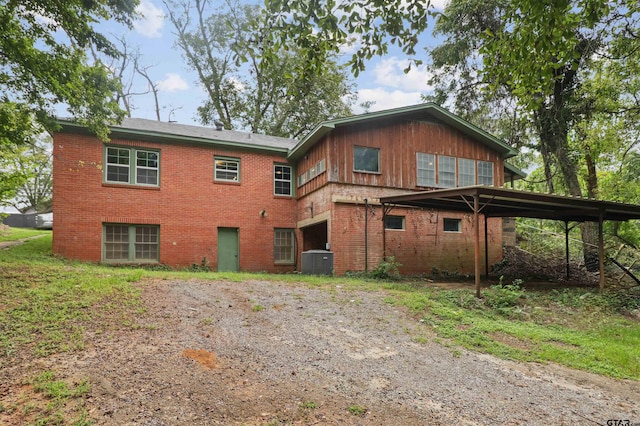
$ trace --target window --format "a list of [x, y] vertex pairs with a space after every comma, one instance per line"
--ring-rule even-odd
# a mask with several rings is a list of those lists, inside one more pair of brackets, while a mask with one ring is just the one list
[[146, 262], [159, 260], [159, 227], [154, 225], [120, 225], [110, 224], [104, 226], [104, 235], [103, 260], [108, 261], [131, 262]]
[[380, 171], [379, 166], [379, 149], [377, 148], [354, 146], [354, 170], [362, 172], [372, 172], [377, 173]]
[[429, 186], [434, 187], [436, 186], [435, 171], [435, 155], [431, 154], [417, 152], [417, 186]]
[[215, 157], [214, 160], [215, 164], [215, 168], [214, 175], [216, 181], [239, 182], [240, 180], [240, 159], [231, 158]]
[[[157, 186], [159, 181], [159, 152], [134, 148], [106, 147], [106, 154], [105, 181], [111, 183], [116, 183]], [[131, 167], [132, 163], [135, 166]]]
[[475, 161], [471, 159], [459, 158], [458, 161], [458, 187], [468, 186], [472, 186], [476, 184]]
[[494, 185], [494, 167], [493, 162], [478, 161], [478, 184], [492, 186]]
[[293, 229], [275, 229], [274, 234], [274, 262], [278, 264], [294, 264], [295, 246], [295, 235]]
[[276, 164], [274, 167], [274, 194], [279, 195], [283, 195], [292, 196], [292, 168], [289, 166]]
[[386, 215], [384, 223], [385, 229], [394, 230], [404, 230], [405, 228], [405, 217], [403, 216], [396, 216]]
[[438, 156], [438, 186], [446, 188], [455, 187], [456, 185], [456, 158], [448, 156]]
[[457, 219], [445, 218], [443, 220], [443, 228], [444, 232], [461, 232], [461, 219]]
[[318, 176], [326, 171], [326, 161], [325, 159], [321, 159], [316, 165], [316, 171]]

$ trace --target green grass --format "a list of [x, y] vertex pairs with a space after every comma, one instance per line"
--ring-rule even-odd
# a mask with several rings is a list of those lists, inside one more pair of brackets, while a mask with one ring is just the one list
[[491, 354], [507, 359], [545, 363], [552, 362], [574, 368], [618, 378], [640, 380], [640, 322], [625, 314], [625, 310], [608, 294], [602, 295], [582, 289], [567, 289], [561, 292], [547, 291], [521, 291], [520, 297], [514, 299], [511, 290], [495, 287], [483, 290], [483, 300], [474, 299], [471, 289], [447, 290], [398, 284], [390, 285], [392, 295], [385, 300], [389, 303], [408, 307], [425, 326], [439, 337], [472, 350]]
[[57, 352], [83, 349], [85, 345], [84, 337], [87, 326], [95, 320], [108, 318], [111, 323], [124, 322], [134, 315], [135, 308], [139, 303], [139, 291], [131, 284], [142, 277], [144, 271], [132, 269], [118, 269], [86, 264], [66, 262], [51, 256], [51, 234], [40, 238], [27, 241], [23, 244], [0, 252], [0, 367], [9, 362], [17, 351], [28, 350], [34, 356], [44, 356]]
[[52, 231], [32, 229], [20, 228], [8, 228], [8, 230], [3, 230], [3, 227], [0, 231], [0, 242], [13, 241], [36, 236], [40, 235], [44, 235], [51, 234]]

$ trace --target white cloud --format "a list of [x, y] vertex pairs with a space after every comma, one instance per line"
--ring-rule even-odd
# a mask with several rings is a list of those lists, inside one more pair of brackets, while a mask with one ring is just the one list
[[[423, 92], [410, 92], [398, 90], [394, 90], [390, 91], [383, 88], [375, 88], [371, 89], [364, 89], [358, 90], [358, 99], [356, 103], [357, 104], [368, 101], [375, 102], [369, 110], [372, 112], [422, 103], [421, 96]], [[364, 112], [357, 106], [354, 109], [354, 113], [359, 113]]]
[[431, 4], [434, 8], [438, 10], [442, 10], [447, 6], [450, 1], [451, 0], [431, 0]]
[[182, 90], [186, 90], [189, 88], [188, 84], [179, 74], [173, 73], [167, 73], [164, 80], [157, 81], [158, 87], [160, 90], [168, 92], [174, 92]]
[[135, 30], [142, 35], [149, 38], [158, 38], [162, 36], [161, 31], [164, 24], [165, 15], [162, 9], [158, 8], [149, 0], [142, 0], [136, 8], [136, 12], [142, 15], [142, 18], [135, 21], [134, 26]]
[[375, 78], [375, 83], [385, 86], [406, 91], [424, 91], [428, 90], [427, 81], [431, 76], [424, 65], [418, 67], [412, 64], [411, 70], [405, 74], [404, 70], [409, 66], [410, 61], [405, 59], [400, 59], [396, 57], [389, 58], [380, 60], [374, 67], [373, 71]]

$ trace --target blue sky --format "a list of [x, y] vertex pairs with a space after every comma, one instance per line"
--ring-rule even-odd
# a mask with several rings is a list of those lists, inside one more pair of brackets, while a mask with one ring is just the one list
[[[145, 17], [135, 22], [134, 30], [127, 30], [113, 24], [106, 25], [100, 28], [102, 32], [119, 36], [125, 36], [128, 44], [140, 51], [142, 64], [150, 66], [149, 73], [160, 89], [159, 101], [162, 108], [161, 117], [162, 121], [174, 120], [184, 124], [197, 124], [196, 109], [205, 100], [206, 96], [202, 88], [198, 86], [196, 74], [188, 69], [179, 49], [174, 46], [173, 26], [166, 16], [162, 0], [141, 0], [138, 10]], [[389, 55], [373, 59], [367, 64], [367, 68], [355, 81], [358, 98], [357, 104], [366, 101], [373, 101], [372, 111], [420, 103], [420, 95], [428, 91], [427, 83], [428, 75], [424, 68], [413, 69], [407, 75], [403, 71], [408, 63], [408, 58], [399, 51], [390, 49]], [[155, 119], [155, 112], [151, 94], [133, 98], [134, 109], [132, 116], [139, 118]], [[423, 46], [432, 44], [431, 35], [428, 31], [422, 37]], [[435, 7], [441, 9], [447, 0], [431, 0]], [[137, 87], [142, 90], [146, 85], [140, 80]], [[354, 106], [355, 113], [363, 112]]]

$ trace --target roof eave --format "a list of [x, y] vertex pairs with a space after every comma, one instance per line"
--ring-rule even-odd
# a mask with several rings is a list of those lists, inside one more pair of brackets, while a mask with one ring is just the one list
[[296, 161], [299, 159], [316, 143], [335, 128], [334, 122], [323, 122], [318, 125], [311, 131], [295, 146], [289, 151], [288, 158], [291, 161]]

